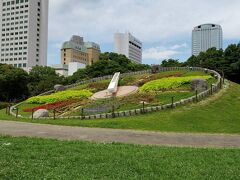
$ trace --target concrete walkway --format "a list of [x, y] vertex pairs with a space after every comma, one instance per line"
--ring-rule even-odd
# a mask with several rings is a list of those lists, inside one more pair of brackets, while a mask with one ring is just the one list
[[240, 148], [240, 135], [236, 135], [204, 134], [193, 134], [171, 133], [143, 132], [145, 131], [120, 130], [114, 129], [88, 128], [74, 127], [62, 126], [48, 125], [36, 124], [17, 122], [4, 121], [0, 121], [0, 135], [9, 135], [19, 137], [21, 136], [32, 137], [49, 138], [63, 140], [78, 140], [100, 142], [116, 142], [136, 144], [153, 145], [164, 145], [168, 146], [189, 147], [207, 147]]

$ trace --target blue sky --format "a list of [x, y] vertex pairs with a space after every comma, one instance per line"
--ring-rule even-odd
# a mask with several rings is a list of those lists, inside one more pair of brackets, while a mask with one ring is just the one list
[[240, 42], [240, 0], [203, 0], [199, 1], [193, 0], [120, 0], [116, 1], [108, 0], [50, 0], [49, 15], [49, 31], [48, 64], [60, 64], [60, 49], [63, 42], [69, 40], [73, 34], [79, 35], [84, 37], [85, 41], [93, 41], [100, 44], [102, 52], [111, 52], [113, 49], [113, 34], [116, 32], [124, 32], [129, 31], [144, 43], [143, 58], [143, 62], [147, 64], [153, 64], [160, 63], [163, 59], [172, 58], [178, 59], [184, 62], [191, 54], [191, 32], [194, 27], [200, 24], [209, 23], [214, 23], [219, 24], [223, 27], [224, 45], [224, 49], [228, 44]]

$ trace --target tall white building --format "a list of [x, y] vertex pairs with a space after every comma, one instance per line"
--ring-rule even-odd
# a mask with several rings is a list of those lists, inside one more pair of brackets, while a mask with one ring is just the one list
[[120, 54], [125, 55], [131, 60], [136, 63], [142, 63], [142, 42], [129, 33], [128, 32], [126, 33], [115, 33], [114, 38], [114, 52]]
[[221, 49], [222, 47], [223, 41], [222, 28], [220, 25], [214, 24], [202, 24], [204, 25], [200, 25], [194, 28], [192, 32], [192, 54], [196, 56], [199, 55], [200, 52], [204, 52], [208, 50], [209, 48], [216, 47], [217, 49]]
[[42, 66], [47, 66], [47, 55], [48, 33], [48, 14], [49, 0], [0, 0], [0, 63], [10, 64], [16, 67], [22, 68], [28, 70], [32, 67], [37, 65]]

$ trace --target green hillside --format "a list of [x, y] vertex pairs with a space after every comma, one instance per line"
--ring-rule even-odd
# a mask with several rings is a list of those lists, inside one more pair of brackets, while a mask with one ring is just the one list
[[[79, 120], [49, 120], [34, 120], [33, 123], [39, 123], [54, 124], [74, 126], [97, 127], [106, 128], [133, 129], [155, 131], [178, 132], [192, 132], [215, 133], [231, 133], [240, 134], [240, 85], [234, 83], [230, 83], [229, 87], [216, 94], [205, 100], [196, 104], [192, 104], [178, 108], [173, 110], [167, 110], [143, 115], [128, 117], [112, 119], [96, 120], [87, 120], [83, 121]], [[1, 119], [5, 119], [14, 120], [14, 117], [10, 117], [5, 115], [5, 110], [1, 110]], [[26, 121], [31, 122], [31, 120], [18, 120], [21, 121]]]
[[[155, 131], [186, 132], [194, 132], [227, 133], [236, 133], [240, 134], [240, 84], [230, 83], [229, 87], [216, 94], [210, 98], [196, 104], [189, 105], [172, 110], [167, 110], [155, 113], [148, 114], [140, 116], [131, 117], [123, 118], [119, 118], [112, 120], [86, 121], [79, 122], [75, 121], [71, 121], [71, 125], [76, 125], [92, 127], [113, 128], [130, 129], [151, 130]], [[63, 125], [65, 123], [62, 121]]]

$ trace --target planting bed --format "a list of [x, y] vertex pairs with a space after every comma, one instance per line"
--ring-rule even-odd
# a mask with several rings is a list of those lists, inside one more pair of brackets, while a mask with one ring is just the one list
[[137, 75], [132, 75], [122, 76], [119, 82], [119, 86], [135, 86], [139, 88], [139, 92], [123, 97], [119, 97], [104, 99], [93, 99], [91, 98], [94, 93], [107, 89], [110, 79], [101, 80], [97, 82], [91, 82], [79, 85], [64, 91], [53, 93], [48, 95], [32, 97], [18, 106], [20, 115], [24, 117], [30, 117], [32, 112], [41, 109], [48, 109], [50, 112], [50, 116], [53, 116], [53, 110], [55, 110], [57, 116], [62, 117], [95, 115], [101, 113], [109, 113], [128, 110], [132, 110], [150, 107], [155, 107], [171, 103], [173, 99], [175, 102], [192, 97], [195, 93], [191, 88], [190, 83], [192, 79], [199, 78], [206, 79], [210, 86], [218, 80], [212, 76], [214, 75], [201, 71], [197, 71], [177, 70], [175, 71], [166, 71], [154, 74], [148, 73]]

